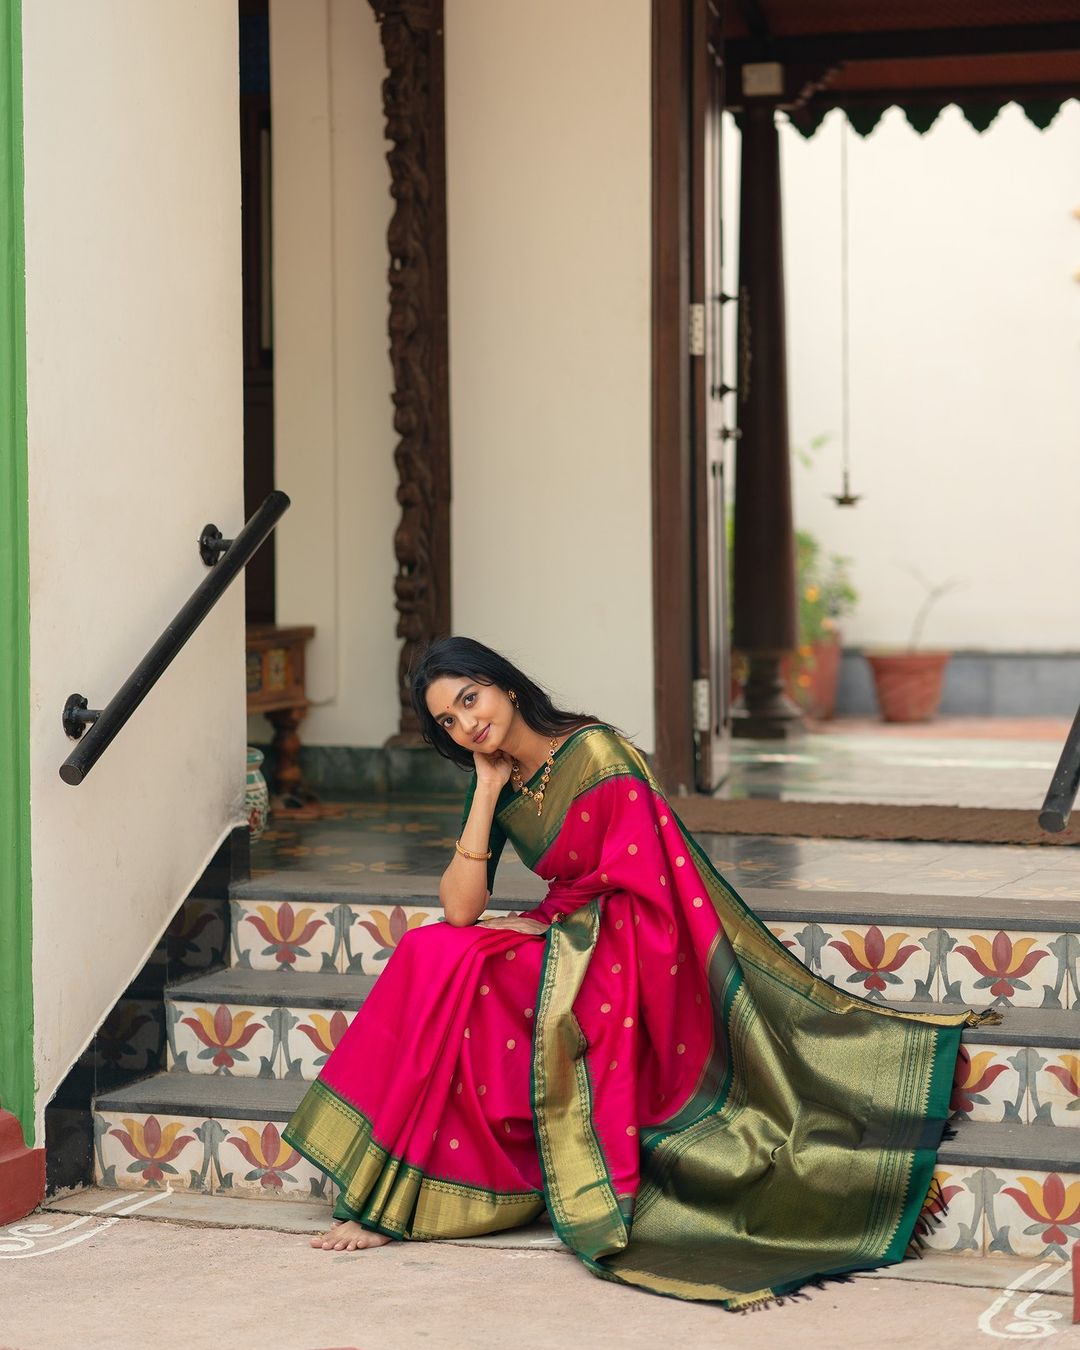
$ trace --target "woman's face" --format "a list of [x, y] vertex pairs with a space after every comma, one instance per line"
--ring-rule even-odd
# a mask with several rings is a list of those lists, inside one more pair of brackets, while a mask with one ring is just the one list
[[470, 752], [493, 754], [503, 747], [507, 733], [517, 712], [505, 691], [495, 684], [485, 684], [466, 676], [444, 676], [433, 681], [426, 691], [426, 705], [436, 723], [445, 730], [452, 740]]

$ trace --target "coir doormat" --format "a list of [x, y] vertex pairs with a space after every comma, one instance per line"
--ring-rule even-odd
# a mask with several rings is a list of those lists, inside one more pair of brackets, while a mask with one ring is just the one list
[[786, 801], [757, 798], [726, 800], [694, 795], [677, 801], [676, 808], [687, 827], [694, 832], [834, 838], [1070, 846], [1080, 844], [1080, 810], [1074, 815], [1067, 830], [1051, 835], [1039, 827], [1037, 810], [948, 806]]

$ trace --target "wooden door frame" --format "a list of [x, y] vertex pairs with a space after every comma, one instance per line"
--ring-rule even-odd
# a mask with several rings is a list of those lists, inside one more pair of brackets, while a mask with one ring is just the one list
[[652, 348], [651, 353], [652, 495], [655, 769], [669, 793], [693, 792], [695, 781], [694, 725], [692, 704], [694, 567], [692, 545], [692, 432], [688, 319], [690, 298], [690, 127], [687, 103], [691, 63], [691, 14], [686, 0], [652, 0]]

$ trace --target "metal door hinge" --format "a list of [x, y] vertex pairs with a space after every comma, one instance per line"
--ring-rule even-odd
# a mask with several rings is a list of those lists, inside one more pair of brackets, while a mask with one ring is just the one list
[[692, 303], [689, 307], [689, 355], [694, 356], [703, 356], [705, 352], [705, 307], [703, 303]]
[[712, 723], [711, 714], [711, 694], [710, 681], [706, 679], [695, 679], [692, 685], [694, 727], [695, 733], [706, 733], [710, 731]]

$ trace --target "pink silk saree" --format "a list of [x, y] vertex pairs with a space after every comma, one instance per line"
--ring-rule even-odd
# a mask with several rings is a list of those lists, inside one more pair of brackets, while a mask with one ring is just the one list
[[637, 750], [608, 727], [591, 725], [572, 734], [558, 750], [540, 817], [529, 799], [505, 789], [493, 822], [491, 878], [505, 839], [550, 886], [533, 917], [551, 924], [544, 935], [436, 923], [407, 932], [357, 1016], [288, 1124], [283, 1138], [335, 1180], [339, 1215], [398, 1238], [433, 1239], [495, 1231], [527, 1223], [547, 1209], [558, 1235], [597, 1275], [664, 1294], [745, 1308], [791, 1292], [809, 1281], [898, 1261], [905, 1253], [926, 1197], [945, 1121], [961, 1028], [971, 1014], [913, 1016], [862, 1000], [818, 979], [767, 931], [682, 827]]

